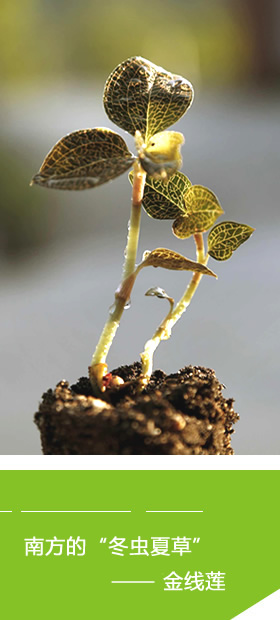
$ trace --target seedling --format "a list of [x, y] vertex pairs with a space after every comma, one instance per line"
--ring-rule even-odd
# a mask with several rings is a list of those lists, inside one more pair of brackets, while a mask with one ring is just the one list
[[[185, 270], [194, 272], [192, 278], [180, 301], [174, 307], [174, 300], [162, 289], [155, 287], [145, 294], [169, 300], [169, 311], [151, 339], [147, 341], [142, 356], [142, 373], [139, 383], [140, 388], [147, 384], [152, 372], [154, 352], [161, 340], [169, 338], [173, 327], [188, 306], [204, 274], [217, 277], [207, 266], [209, 256], [219, 261], [227, 260], [238, 247], [250, 237], [254, 229], [246, 225], [228, 221], [214, 226], [208, 235], [208, 248], [205, 252], [203, 234], [211, 228], [223, 211], [218, 199], [212, 191], [200, 185], [192, 185], [189, 179], [179, 171], [182, 164], [180, 149], [185, 139], [181, 133], [166, 130], [183, 116], [191, 106], [193, 99], [193, 88], [189, 81], [180, 76], [172, 74], [140, 57], [133, 57], [118, 65], [109, 77], [105, 85], [103, 100], [105, 110], [110, 120], [123, 129], [134, 136], [137, 155], [130, 152], [123, 138], [113, 131], [105, 128], [84, 129], [68, 134], [57, 142], [46, 157], [40, 169], [31, 182], [51, 189], [82, 190], [96, 187], [117, 177], [132, 167], [129, 177], [132, 186], [132, 199], [130, 220], [121, 282], [115, 293], [114, 302], [94, 353], [89, 370], [90, 380], [95, 391], [103, 391], [122, 382], [108, 374], [107, 357], [124, 309], [128, 305], [136, 277], [144, 267], [151, 266], [174, 270]], [[142, 262], [136, 267], [136, 262], [141, 216], [141, 204], [150, 217], [161, 220], [168, 219], [173, 221], [172, 229], [175, 236], [181, 239], [193, 237], [196, 248], [196, 262], [166, 248], [157, 248], [144, 254]]]

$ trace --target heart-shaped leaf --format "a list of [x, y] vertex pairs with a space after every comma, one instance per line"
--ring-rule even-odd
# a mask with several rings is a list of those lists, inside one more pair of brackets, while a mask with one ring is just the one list
[[213, 258], [217, 260], [222, 261], [229, 259], [234, 251], [252, 235], [254, 228], [250, 227], [250, 226], [230, 221], [227, 221], [215, 226], [210, 232], [208, 236], [208, 254]]
[[182, 159], [180, 151], [180, 147], [184, 142], [184, 137], [180, 132], [164, 131], [153, 136], [148, 141], [147, 145], [139, 155], [142, 167], [152, 178], [165, 181], [177, 171], [182, 166]]
[[39, 171], [33, 178], [31, 184], [35, 183], [45, 187], [57, 189], [82, 190], [98, 186], [120, 175], [131, 167], [136, 157], [129, 150], [123, 138], [118, 134], [106, 128], [96, 128], [76, 131], [67, 135], [57, 142], [46, 157]]
[[179, 215], [174, 222], [172, 227], [174, 235], [181, 239], [187, 238], [197, 232], [203, 232], [209, 229], [223, 212], [223, 210], [217, 198], [213, 192], [207, 188], [200, 185], [192, 185], [187, 191], [184, 197], [185, 207], [185, 215]]
[[[183, 174], [179, 172], [175, 172], [166, 182], [147, 176], [142, 204], [144, 209], [150, 217], [163, 220], [166, 219], [175, 219], [184, 209], [184, 195], [191, 184], [190, 180]], [[129, 174], [129, 178], [131, 183], [133, 182], [133, 174], [132, 170]]]
[[209, 269], [205, 266], [201, 264], [186, 258], [182, 255], [174, 251], [164, 248], [158, 248], [150, 252], [146, 252], [144, 257], [145, 261], [143, 266], [147, 266], [160, 267], [171, 270], [186, 270], [212, 276], [217, 277], [216, 274]]
[[179, 120], [191, 105], [193, 98], [193, 88], [189, 81], [180, 76], [168, 72], [143, 58], [139, 56], [130, 58], [116, 67], [109, 77], [105, 85], [103, 102], [105, 110], [110, 120], [133, 136], [138, 129], [144, 138], [145, 143], [152, 136], [172, 125]]

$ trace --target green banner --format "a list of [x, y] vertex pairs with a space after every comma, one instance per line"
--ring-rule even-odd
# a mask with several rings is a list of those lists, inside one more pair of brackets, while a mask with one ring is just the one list
[[2, 618], [16, 618], [26, 614], [29, 619], [96, 618], [147, 619], [181, 617], [195, 619], [229, 620], [279, 588], [279, 471], [179, 471], [1, 471], [1, 612]]

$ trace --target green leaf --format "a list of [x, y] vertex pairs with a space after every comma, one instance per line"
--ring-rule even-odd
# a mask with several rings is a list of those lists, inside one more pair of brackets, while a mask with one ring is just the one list
[[136, 158], [129, 150], [123, 138], [118, 134], [106, 128], [96, 128], [76, 131], [67, 135], [57, 142], [46, 157], [39, 171], [33, 178], [31, 182], [45, 187], [57, 189], [82, 190], [98, 186], [118, 176], [130, 168]]
[[184, 197], [185, 205], [185, 215], [179, 215], [174, 222], [172, 227], [174, 235], [181, 239], [187, 238], [197, 232], [203, 232], [209, 229], [220, 215], [224, 212], [217, 198], [213, 192], [207, 188], [200, 185], [192, 185], [187, 191]]
[[[156, 219], [173, 219], [184, 210], [184, 195], [186, 191], [191, 185], [190, 181], [184, 174], [177, 172], [166, 181], [166, 182], [154, 179], [149, 176], [146, 177], [146, 181], [143, 199], [142, 202], [143, 207], [149, 216]], [[133, 173], [132, 170], [129, 174], [130, 183], [133, 183]]]
[[105, 85], [103, 101], [105, 110], [110, 120], [123, 129], [133, 135], [139, 130], [147, 143], [150, 137], [172, 125], [179, 120], [191, 105], [193, 98], [193, 87], [187, 80], [180, 76], [168, 72], [143, 58], [139, 56], [130, 58], [116, 67], [109, 77]]
[[186, 270], [212, 276], [217, 277], [216, 274], [209, 269], [205, 266], [201, 264], [186, 258], [182, 255], [174, 251], [164, 248], [158, 248], [150, 252], [145, 252], [144, 258], [145, 266], [161, 267], [166, 269], [173, 270]]
[[163, 131], [150, 138], [146, 146], [140, 151], [139, 156], [142, 167], [153, 179], [159, 179], [165, 181], [177, 171], [182, 166], [182, 160], [180, 150], [181, 145], [184, 143], [184, 137], [180, 132]]
[[217, 260], [222, 261], [229, 259], [232, 255], [233, 251], [235, 250], [250, 237], [255, 229], [250, 227], [250, 226], [230, 221], [227, 221], [215, 226], [210, 232], [208, 236], [208, 254], [213, 258]]

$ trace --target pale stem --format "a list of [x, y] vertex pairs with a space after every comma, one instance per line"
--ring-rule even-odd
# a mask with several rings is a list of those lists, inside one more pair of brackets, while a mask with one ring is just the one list
[[[203, 274], [195, 272], [184, 294], [173, 310], [167, 315], [155, 332], [152, 338], [146, 342], [144, 351], [141, 355], [142, 365], [142, 378], [141, 382], [143, 387], [148, 381], [152, 373], [153, 365], [153, 357], [154, 353], [161, 341], [169, 338], [173, 327], [180, 318], [190, 303], [201, 280]], [[206, 266], [210, 255], [205, 254], [203, 237], [202, 233], [195, 233], [194, 236], [196, 247], [197, 262], [198, 262]]]
[[[106, 359], [121, 319], [125, 306], [129, 300], [130, 295], [135, 279], [133, 276], [134, 272], [139, 238], [141, 215], [141, 205], [145, 186], [146, 174], [141, 167], [137, 159], [134, 165], [134, 170], [132, 194], [132, 202], [124, 264], [123, 269], [122, 280], [115, 294], [115, 299], [113, 308], [104, 327], [92, 358], [91, 364], [89, 368], [89, 374], [92, 384], [99, 387], [103, 392], [102, 383], [102, 379], [107, 371]], [[126, 284], [131, 276], [131, 282], [128, 287]]]

